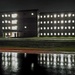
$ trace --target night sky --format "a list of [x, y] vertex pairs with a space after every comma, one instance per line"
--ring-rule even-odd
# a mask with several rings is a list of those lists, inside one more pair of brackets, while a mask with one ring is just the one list
[[0, 0], [0, 11], [7, 11], [20, 10], [34, 9], [39, 9], [39, 11], [47, 11], [51, 12], [56, 11], [74, 11], [75, 9], [75, 0]]

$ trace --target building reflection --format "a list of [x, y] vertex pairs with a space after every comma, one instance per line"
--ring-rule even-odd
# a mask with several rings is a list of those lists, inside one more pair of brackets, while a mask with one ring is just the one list
[[62, 54], [52, 53], [45, 53], [35, 54], [21, 53], [15, 53], [7, 52], [3, 52], [2, 54], [1, 52], [2, 58], [2, 67], [4, 71], [4, 75], [8, 75], [12, 74], [11, 75], [15, 74], [18, 75], [23, 75], [21, 74], [26, 75], [27, 73], [27, 75], [31, 73], [31, 74], [35, 75], [34, 74], [38, 75], [42, 75], [44, 72], [44, 75], [73, 75], [75, 74], [74, 70], [75, 72], [75, 54], [69, 54], [71, 53], [67, 54], [69, 53], [65, 54], [67, 53]]

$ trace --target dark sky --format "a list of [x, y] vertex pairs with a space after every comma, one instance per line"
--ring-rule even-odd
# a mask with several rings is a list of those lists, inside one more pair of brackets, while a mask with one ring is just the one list
[[71, 11], [75, 10], [75, 0], [0, 0], [0, 11], [6, 11], [17, 10], [21, 10], [34, 9], [39, 9], [41, 11], [51, 11], [49, 12], [53, 11], [51, 12], [56, 11]]

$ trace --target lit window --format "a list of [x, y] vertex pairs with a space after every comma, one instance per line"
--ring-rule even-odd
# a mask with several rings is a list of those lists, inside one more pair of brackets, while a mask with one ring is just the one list
[[51, 14], [51, 19], [53, 17]]
[[4, 15], [1, 16], [4, 17]]
[[7, 29], [7, 27], [4, 28]]
[[42, 18], [42, 15], [39, 17]]
[[4, 21], [1, 22], [4, 23]]
[[68, 33], [68, 35], [71, 35], [71, 33]]
[[60, 17], [60, 15], [57, 16]]
[[60, 33], [57, 34], [60, 35]]
[[71, 29], [70, 25], [69, 27], [68, 25], [68, 29]]
[[74, 35], [74, 33], [71, 34]]
[[13, 19], [14, 18], [15, 18], [19, 15], [15, 13], [11, 15]]
[[60, 29], [60, 27], [57, 28]]
[[11, 23], [9, 20], [8, 23]]
[[41, 36], [44, 34], [40, 33]]
[[47, 33], [44, 33], [44, 37], [46, 34]]
[[28, 26], [24, 26], [25, 30], [27, 27]]
[[65, 23], [67, 23], [67, 20], [65, 20]]
[[65, 21], [61, 20], [61, 24], [65, 23], [63, 22]]
[[60, 21], [57, 22], [60, 23]]
[[54, 29], [56, 29], [56, 26], [54, 26]]
[[51, 31], [53, 28], [54, 27], [51, 27]]
[[46, 24], [46, 21], [44, 21], [44, 24]]
[[47, 19], [48, 18], [51, 16], [47, 15]]
[[51, 25], [53, 22], [54, 21], [51, 21]]
[[17, 20], [12, 20], [12, 24], [17, 24]]
[[47, 24], [49, 24], [49, 21], [47, 21]]
[[56, 24], [56, 21], [54, 21], [54, 24]]
[[51, 33], [51, 37], [53, 34], [54, 33]]
[[56, 33], [53, 34], [56, 35]]
[[56, 16], [58, 15], [54, 14], [54, 18], [56, 18]]
[[75, 14], [72, 14], [73, 18], [75, 15]]
[[65, 17], [67, 17], [67, 14], [65, 14]]
[[44, 28], [40, 27], [41, 30]]
[[44, 18], [46, 18], [46, 15], [44, 15]]
[[7, 28], [10, 29], [10, 27]]
[[46, 30], [46, 27], [44, 27], [44, 30]]
[[17, 30], [17, 26], [12, 26], [12, 30]]
[[67, 35], [67, 33], [64, 34]]
[[61, 26], [61, 30], [62, 29], [65, 27]]
[[64, 28], [67, 29], [67, 27]]
[[5, 24], [6, 23], [9, 21], [5, 20]]
[[5, 14], [5, 17], [7, 17], [7, 14]]
[[72, 20], [72, 23], [74, 23], [74, 20]]
[[72, 26], [72, 29], [74, 29], [74, 26]]
[[47, 30], [49, 30], [49, 27], [47, 27]]
[[7, 35], [7, 33], [4, 34]]
[[60, 34], [63, 35], [63, 33]]
[[40, 23], [42, 24], [42, 20]]
[[68, 23], [71, 23], [71, 20], [68, 20]]
[[11, 35], [9, 32], [8, 35]]
[[49, 33], [46, 34], [49, 36]]
[[34, 15], [34, 13], [31, 13], [31, 15]]
[[61, 14], [61, 18], [65, 17], [64, 16], [64, 14]]
[[10, 17], [10, 14], [7, 16]]
[[68, 17], [71, 17], [71, 13], [70, 14], [69, 12]]
[[1, 28], [4, 29], [4, 27]]

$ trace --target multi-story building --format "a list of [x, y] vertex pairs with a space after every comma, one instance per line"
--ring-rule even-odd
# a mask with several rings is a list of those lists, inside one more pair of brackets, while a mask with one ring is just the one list
[[5, 12], [1, 12], [0, 15], [0, 36], [3, 37], [47, 37], [51, 36], [49, 37], [53, 36], [51, 37], [56, 36], [75, 36], [75, 12], [73, 11], [67, 12], [69, 11], [61, 12], [39, 12], [38, 14], [38, 10], [34, 9], [36, 10], [27, 10], [17, 11]]
[[23, 11], [17, 11], [5, 12], [1, 12], [0, 15], [0, 36], [3, 37], [1, 36], [6, 37], [31, 37], [35, 36], [33, 37], [37, 36], [37, 10], [23, 10], [25, 11], [21, 10]]
[[56, 12], [58, 13], [54, 12], [40, 12], [39, 16], [40, 14], [39, 19], [39, 23], [38, 21], [39, 25], [39, 35], [40, 37], [43, 36], [47, 36], [45, 37], [50, 36], [75, 36], [75, 12]]

